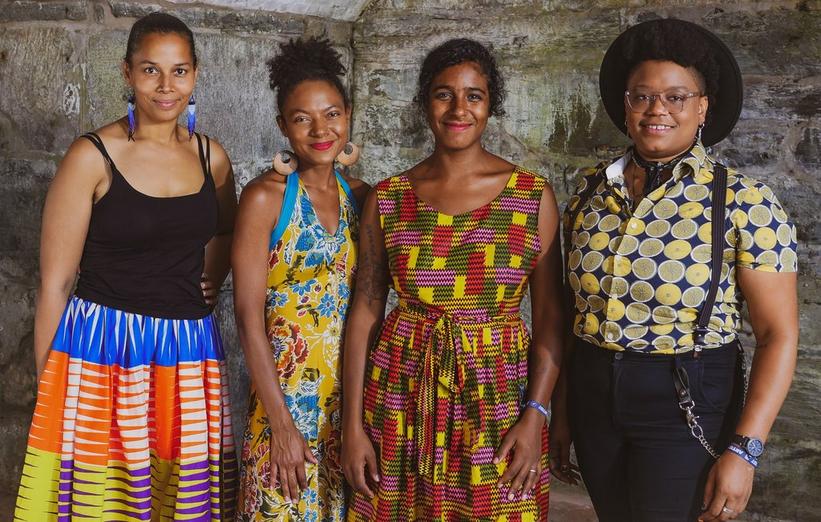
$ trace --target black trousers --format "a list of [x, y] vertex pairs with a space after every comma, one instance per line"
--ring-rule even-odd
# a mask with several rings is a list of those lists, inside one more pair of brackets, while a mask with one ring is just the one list
[[[609, 351], [578, 340], [570, 366], [570, 394], [569, 401], [572, 433], [582, 476], [601, 522], [693, 522], [700, 512], [706, 478], [714, 460], [690, 432], [678, 405], [673, 377], [674, 361], [672, 356]], [[740, 392], [738, 345], [734, 343], [715, 349], [705, 350], [697, 359], [690, 354], [679, 356], [681, 364], [687, 369], [695, 410], [708, 441], [719, 453], [725, 448], [737, 422]]]

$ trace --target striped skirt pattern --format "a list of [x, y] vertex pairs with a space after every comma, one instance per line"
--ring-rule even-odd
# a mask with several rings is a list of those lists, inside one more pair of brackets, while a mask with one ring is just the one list
[[233, 520], [237, 474], [224, 355], [215, 319], [211, 316], [195, 320], [161, 319], [120, 311], [74, 297], [69, 302], [61, 320], [39, 386], [14, 520], [33, 521]]

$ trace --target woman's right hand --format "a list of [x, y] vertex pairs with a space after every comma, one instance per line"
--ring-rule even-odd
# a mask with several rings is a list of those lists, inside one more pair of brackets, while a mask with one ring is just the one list
[[270, 489], [275, 489], [277, 480], [283, 496], [287, 502], [298, 502], [301, 495], [301, 491], [307, 488], [308, 484], [305, 466], [306, 462], [314, 464], [318, 463], [303, 436], [296, 427], [290, 415], [289, 413], [286, 418], [271, 422], [270, 453]]
[[368, 483], [368, 477], [372, 482], [374, 486], [379, 482], [376, 454], [373, 445], [367, 436], [361, 424], [360, 425], [343, 430], [342, 443], [342, 466], [345, 477], [356, 493], [365, 495], [370, 499], [374, 497], [374, 493]]

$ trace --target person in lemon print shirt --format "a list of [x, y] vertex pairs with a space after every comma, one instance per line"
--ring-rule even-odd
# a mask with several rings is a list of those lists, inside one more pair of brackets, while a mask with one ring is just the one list
[[277, 92], [278, 126], [293, 150], [277, 154], [273, 169], [248, 184], [241, 197], [232, 255], [236, 319], [252, 385], [247, 426], [242, 439], [240, 489], [237, 521], [339, 521], [345, 517], [344, 479], [339, 461], [340, 437], [340, 348], [357, 259], [358, 207], [370, 187], [335, 170], [335, 161], [347, 166], [354, 160], [358, 150], [348, 142], [351, 104], [341, 79], [345, 71], [339, 55], [327, 40], [311, 39], [283, 43], [278, 54], [268, 62], [271, 88]]
[[[797, 339], [796, 254], [795, 229], [769, 187], [721, 165], [705, 149], [725, 138], [741, 114], [742, 86], [740, 72], [731, 52], [715, 35], [694, 24], [670, 18], [637, 24], [618, 37], [605, 55], [600, 74], [601, 97], [612, 120], [633, 142], [625, 156], [586, 171], [564, 215], [567, 274], [572, 321], [571, 344], [553, 402], [550, 460], [554, 477], [574, 481], [574, 470], [569, 461], [570, 443], [574, 441], [581, 473], [601, 521], [655, 521], [731, 520], [745, 510], [767, 435], [789, 388], [795, 364]], [[746, 401], [738, 336], [742, 299], [747, 301], [757, 344]]]

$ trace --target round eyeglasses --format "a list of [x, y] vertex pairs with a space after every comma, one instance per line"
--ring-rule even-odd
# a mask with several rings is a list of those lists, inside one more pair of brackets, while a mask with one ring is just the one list
[[632, 112], [637, 113], [641, 113], [645, 112], [654, 104], [656, 100], [660, 100], [668, 113], [675, 114], [682, 112], [686, 101], [691, 98], [703, 96], [698, 92], [687, 92], [673, 91], [662, 93], [648, 93], [639, 91], [633, 92], [629, 91], [625, 91], [625, 97]]

